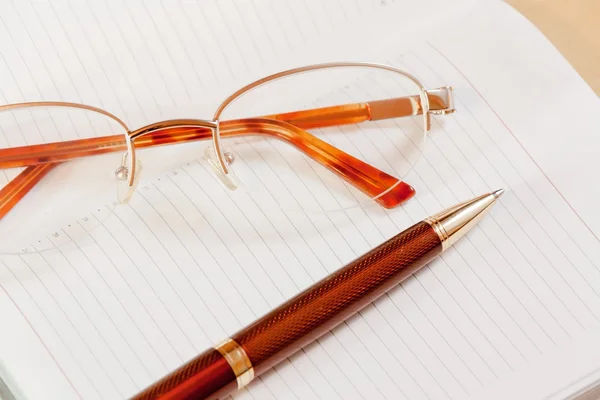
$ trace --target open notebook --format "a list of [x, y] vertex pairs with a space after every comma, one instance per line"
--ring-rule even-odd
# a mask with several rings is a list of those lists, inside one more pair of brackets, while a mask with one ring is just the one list
[[600, 378], [600, 229], [598, 171], [600, 101], [549, 43], [527, 21], [503, 3], [492, 1], [356, 1], [342, 2], [147, 2], [143, 3], [59, 2], [52, 4], [22, 1], [5, 6], [0, 17], [0, 95], [5, 102], [46, 99], [74, 100], [101, 105], [138, 123], [195, 113], [207, 118], [223, 96], [250, 80], [285, 67], [332, 60], [362, 60], [388, 63], [412, 72], [429, 86], [454, 85], [457, 113], [435, 120], [425, 155], [408, 178], [418, 195], [403, 207], [391, 211], [373, 207], [323, 215], [297, 216], [254, 202], [231, 204], [201, 162], [180, 166], [143, 183], [129, 205], [102, 219], [102, 225], [85, 233], [97, 212], [59, 231], [59, 235], [79, 238], [56, 252], [0, 257], [0, 374], [11, 397], [31, 399], [112, 399], [128, 397], [304, 288], [422, 218], [455, 203], [503, 186], [508, 191], [488, 217], [454, 248], [351, 319], [233, 395], [240, 399], [331, 399], [335, 398], [446, 399], [564, 398]]

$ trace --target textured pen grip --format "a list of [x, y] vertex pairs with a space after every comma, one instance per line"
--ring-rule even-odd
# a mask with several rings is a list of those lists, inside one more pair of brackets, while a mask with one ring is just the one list
[[272, 311], [251, 325], [231, 337], [244, 348], [258, 375], [325, 333], [415, 272], [442, 251], [441, 241], [431, 226], [425, 222], [420, 222], [355, 260]]

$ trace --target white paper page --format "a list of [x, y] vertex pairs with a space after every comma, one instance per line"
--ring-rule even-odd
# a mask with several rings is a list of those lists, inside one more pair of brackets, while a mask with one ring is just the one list
[[[596, 134], [600, 127], [597, 117], [599, 99], [552, 45], [524, 18], [504, 4], [477, 2], [463, 2], [445, 13], [431, 18], [432, 24], [439, 29], [433, 36], [424, 35], [429, 43], [441, 53], [442, 59], [452, 63], [457, 70], [452, 76], [475, 90], [462, 92], [462, 96], [483, 100], [486, 107], [491, 107], [500, 124], [506, 128], [525, 152], [523, 156], [531, 161], [550, 185], [544, 187], [530, 182], [526, 167], [519, 165], [519, 174], [527, 183], [523, 194], [528, 201], [537, 200], [538, 204], [527, 203], [530, 210], [538, 210], [540, 203], [547, 209], [544, 215], [556, 223], [547, 227], [571, 236], [559, 236], [551, 243], [561, 249], [562, 257], [558, 266], [562, 266], [567, 255], [580, 254], [570, 262], [572, 266], [595, 272], [598, 264], [595, 251], [600, 233], [600, 226], [595, 206], [600, 198], [599, 187], [595, 185], [600, 145]], [[472, 398], [564, 398], [595, 382], [600, 378], [599, 347], [597, 343], [598, 328], [594, 326], [579, 333], [576, 340], [569, 341], [533, 361], [531, 366], [495, 383], [483, 391], [477, 391]], [[421, 46], [414, 38], [431, 28], [421, 26], [419, 20], [407, 27], [411, 35], [398, 41], [398, 52]], [[373, 37], [383, 37], [395, 27], [394, 12], [388, 12], [372, 32]], [[416, 63], [410, 65], [420, 77], [424, 70]], [[378, 53], [388, 44], [384, 41], [372, 51]], [[584, 276], [590, 282], [596, 282], [597, 276]], [[586, 303], [585, 306], [597, 313], [596, 308]], [[351, 57], [351, 49], [345, 49], [346, 54]], [[565, 214], [576, 218], [566, 220]]]
[[[165, 118], [190, 117], [210, 118], [214, 108], [225, 96], [241, 85], [267, 73], [309, 62], [297, 54], [308, 47], [314, 55], [320, 39], [344, 28], [354, 31], [358, 18], [365, 19], [386, 2], [367, 1], [337, 2], [218, 2], [154, 2], [120, 4], [112, 2], [62, 2], [49, 3], [13, 2], [5, 4], [0, 21], [2, 84], [0, 89], [3, 102], [47, 100], [73, 101], [101, 107], [113, 112], [134, 127]], [[2, 341], [3, 377], [7, 378], [14, 391], [35, 398], [40, 395], [61, 397], [64, 380], [56, 379], [53, 359], [27, 321], [18, 315], [19, 306], [3, 296], [3, 323], [12, 327]], [[58, 180], [50, 174], [40, 186], [46, 186], [46, 191], [35, 189], [38, 196], [29, 196], [11, 213], [17, 229], [19, 220], [45, 203], [76, 208], [70, 194], [52, 191], [52, 182]], [[408, 21], [423, 13], [416, 11], [402, 14]], [[1, 235], [3, 241], [13, 237], [13, 228]], [[431, 1], [429, 7], [442, 12], [438, 2]], [[37, 376], [39, 385], [28, 384], [32, 376]], [[92, 202], [81, 202], [82, 207], [89, 207]], [[88, 187], [70, 188], [86, 192]], [[162, 157], [170, 151], [165, 148]]]
[[[457, 115], [437, 119], [426, 158], [410, 178], [419, 191], [418, 197], [401, 210], [340, 213], [327, 218], [277, 219], [282, 215], [249, 202], [243, 206], [244, 215], [215, 212], [215, 204], [204, 200], [196, 206], [176, 189], [180, 187], [199, 203], [204, 189], [193, 180], [210, 184], [210, 175], [199, 166], [184, 167], [144, 190], [119, 218], [106, 220], [105, 227], [63, 253], [2, 258], [2, 309], [14, 314], [15, 327], [1, 343], [28, 342], [27, 348], [3, 348], [15, 371], [33, 374], [25, 353], [37, 360], [45, 394], [56, 393], [62, 398], [110, 398], [128, 395], [266, 311], [304, 287], [425, 216], [461, 200], [501, 186], [510, 190], [487, 220], [454, 249], [340, 327], [252, 384], [239, 398], [459, 398], [483, 393], [494, 385], [513, 379], [544, 354], [597, 326], [598, 300], [595, 287], [598, 257], [597, 239], [581, 230], [582, 223], [510, 132], [523, 133], [518, 124], [507, 129], [478, 92], [502, 98], [504, 89], [472, 87], [453, 63], [486, 64], [487, 59], [466, 59], [459, 48], [439, 49], [434, 41], [402, 56], [390, 56], [381, 60], [410, 69], [430, 86], [452, 83], [457, 89]], [[547, 213], [550, 206], [561, 210], [558, 229], [547, 229], [558, 220]], [[122, 220], [132, 221], [130, 233], [118, 227]], [[182, 223], [181, 209], [196, 226]], [[238, 293], [217, 289], [234, 284]], [[493, 9], [484, 15], [500, 16], [503, 10]], [[531, 194], [543, 190], [543, 208], [540, 198]], [[585, 98], [585, 87], [573, 94]], [[554, 55], [553, 64], [563, 62]], [[84, 223], [72, 229], [86, 229]], [[547, 104], [558, 100], [546, 97]], [[118, 232], [118, 243], [111, 237]]]
[[[269, 72], [297, 65], [302, 62], [295, 54], [308, 47], [315, 47], [318, 39], [348, 25], [355, 26], [355, 20], [369, 16], [381, 5], [373, 1], [329, 2], [156, 2], [83, 2], [63, 1], [48, 3], [19, 1], [4, 3], [0, 23], [0, 62], [1, 76], [0, 95], [3, 103], [44, 100], [74, 101], [106, 108], [135, 127], [165, 118], [188, 117], [211, 118], [215, 107], [223, 98], [241, 85]], [[55, 380], [53, 361], [26, 320], [19, 316], [13, 317], [19, 306], [2, 297], [3, 326], [10, 326], [2, 340], [3, 348], [0, 370], [15, 392], [34, 398], [41, 396], [61, 397], [62, 379]], [[21, 218], [50, 199], [57, 199], [52, 203], [74, 206], [68, 193], [51, 192], [52, 175], [43, 181], [51, 190], [24, 199], [22, 208], [13, 213], [16, 229]], [[4, 241], [13, 237], [12, 228], [0, 235]], [[37, 376], [39, 385], [28, 384], [32, 376]], [[3, 170], [0, 176], [3, 185], [7, 178]]]
[[[482, 96], [526, 151], [520, 163], [532, 162], [544, 174], [541, 179], [529, 179], [526, 170], [518, 170], [527, 184], [520, 192], [524, 204], [538, 216], [543, 227], [554, 235], [548, 247], [540, 247], [562, 275], [568, 268], [576, 268], [591, 287], [598, 283], [598, 245], [600, 234], [600, 221], [596, 206], [600, 200], [600, 189], [597, 184], [598, 157], [600, 153], [600, 142], [595, 132], [600, 131], [600, 123], [596, 117], [600, 103], [599, 99], [556, 49], [549, 45], [544, 37], [517, 12], [506, 13], [506, 18], [499, 19], [503, 5], [499, 5], [484, 13], [478, 11], [464, 17], [470, 21], [470, 28], [448, 39], [436, 39], [436, 45], [453, 53], [448, 56], [477, 89], [473, 97]], [[568, 341], [532, 361], [530, 366], [476, 394], [472, 398], [500, 399], [509, 398], [542, 398], [563, 399], [598, 380], [600, 371], [600, 347], [597, 340], [600, 330], [594, 323]], [[598, 314], [597, 304], [587, 300], [585, 306], [593, 313]], [[505, 62], [517, 52], [523, 62]], [[456, 45], [467, 40], [468, 46]], [[506, 26], [511, 26], [510, 34], [506, 32]], [[529, 235], [537, 235], [533, 229]], [[520, 40], [525, 36], [531, 40]]]

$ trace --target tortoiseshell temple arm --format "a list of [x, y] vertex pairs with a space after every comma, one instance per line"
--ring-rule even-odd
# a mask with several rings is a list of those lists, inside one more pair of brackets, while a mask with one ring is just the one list
[[[314, 128], [339, 125], [422, 114], [422, 108], [419, 96], [406, 97], [365, 103], [336, 106], [235, 121], [222, 121], [220, 127], [221, 137], [240, 136], [258, 134], [269, 135], [285, 141], [302, 151], [315, 160], [333, 171], [371, 197], [375, 197], [395, 183], [396, 179], [324, 142], [304, 130]], [[37, 166], [33, 169], [28, 168], [8, 185], [0, 190], [0, 219], [51, 169], [38, 166], [59, 163], [71, 159], [111, 152], [126, 150], [125, 141], [121, 135], [103, 137], [10, 148], [0, 150], [0, 169]], [[208, 128], [169, 128], [142, 136], [134, 144], [138, 148], [210, 139], [212, 134]], [[453, 111], [451, 88], [440, 88], [427, 91], [431, 113], [449, 113]], [[387, 208], [394, 207], [410, 199], [414, 194], [414, 189], [402, 181], [395, 188], [376, 200]]]
[[[259, 117], [283, 121], [302, 129], [306, 129], [349, 124], [377, 120], [418, 115], [422, 113], [421, 101], [418, 96], [406, 97], [365, 103], [351, 104], [307, 110]], [[124, 139], [120, 134], [95, 138], [84, 139], [0, 149], [0, 169], [23, 167], [46, 163], [57, 162], [94, 155], [126, 150]], [[137, 139], [135, 143], [136, 148], [141, 148], [192, 141], [209, 139], [211, 135], [210, 130], [201, 128], [171, 128], [150, 133]], [[436, 114], [446, 114], [454, 111], [450, 88], [445, 87], [427, 91], [430, 107], [430, 112]], [[226, 137], [227, 121], [221, 121], [221, 136]]]
[[[419, 96], [406, 97], [344, 105], [270, 115], [264, 118], [281, 120], [304, 129], [318, 128], [394, 118], [421, 115], [423, 110]], [[452, 90], [450, 87], [426, 90], [429, 102], [429, 111], [434, 114], [449, 114], [454, 112]]]
[[59, 164], [49, 163], [26, 167], [19, 175], [12, 180], [0, 190], [0, 219], [4, 217], [36, 184], [52, 169]]
[[398, 179], [346, 153], [303, 130], [286, 122], [263, 118], [253, 118], [234, 121], [228, 121], [223, 137], [246, 135], [250, 132], [277, 138], [289, 143], [322, 165], [333, 171], [371, 198], [377, 197], [376, 201], [385, 207], [392, 208], [410, 199], [414, 194], [414, 189], [403, 181], [398, 183]]
[[[301, 129], [284, 121], [261, 118], [222, 121], [221, 134], [223, 138], [253, 135], [263, 135], [279, 139], [292, 145], [313, 159], [336, 173], [370, 197], [376, 197], [398, 183], [396, 178], [344, 152]], [[0, 191], [0, 217], [13, 207], [36, 182], [35, 177], [39, 175], [39, 179], [52, 167], [72, 157], [73, 153], [68, 146], [54, 151], [51, 159], [47, 155], [48, 162], [27, 167], [24, 171]], [[172, 143], [175, 136], [183, 141], [209, 139], [212, 134], [209, 129], [189, 128], [171, 128], [162, 131], [160, 136], [157, 134], [140, 137], [139, 142], [136, 141], [136, 147], [141, 148], [158, 145], [165, 141]], [[401, 181], [394, 188], [377, 198], [378, 202], [388, 208], [394, 207], [414, 196], [414, 188]], [[89, 153], [89, 155], [115, 151], [126, 151], [122, 136], [116, 135], [110, 145], [99, 150], [95, 143], [106, 138], [88, 139], [87, 147], [80, 146], [78, 151]], [[32, 146], [32, 158], [37, 160], [47, 145]]]

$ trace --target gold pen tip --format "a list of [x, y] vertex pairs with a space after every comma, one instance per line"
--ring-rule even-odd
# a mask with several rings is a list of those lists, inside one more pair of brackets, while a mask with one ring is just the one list
[[503, 193], [504, 195], [505, 190], [501, 188], [502, 189], [499, 189], [493, 192], [492, 193], [495, 199], [498, 199]]
[[429, 223], [439, 237], [442, 244], [442, 249], [445, 250], [452, 245], [463, 236], [477, 223], [485, 216], [491, 207], [505, 191], [503, 188], [486, 193], [470, 200], [460, 203], [441, 212], [425, 219], [425, 222]]

